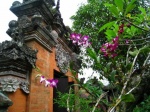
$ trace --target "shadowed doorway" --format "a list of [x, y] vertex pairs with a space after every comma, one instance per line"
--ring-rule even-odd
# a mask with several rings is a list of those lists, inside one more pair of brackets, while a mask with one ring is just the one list
[[[57, 79], [58, 79], [57, 90], [55, 87], [54, 89], [54, 93], [53, 91], [54, 95], [54, 99], [57, 99], [58, 95], [57, 91], [61, 92], [62, 93], [66, 93], [67, 92], [68, 94], [69, 90], [69, 86], [73, 84], [74, 83], [69, 83], [68, 81], [68, 77], [64, 75], [64, 74], [59, 72], [55, 70], [54, 71], [54, 78]], [[55, 101], [52, 102], [54, 102], [53, 107], [53, 112], [67, 112], [67, 109], [65, 108], [60, 108], [58, 104], [55, 103]]]

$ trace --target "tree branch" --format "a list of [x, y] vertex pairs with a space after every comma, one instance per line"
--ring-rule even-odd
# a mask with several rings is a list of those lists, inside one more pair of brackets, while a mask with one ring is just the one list
[[144, 31], [148, 32], [148, 30], [146, 30], [134, 24], [127, 19], [125, 18], [122, 19], [124, 20], [130, 24]]

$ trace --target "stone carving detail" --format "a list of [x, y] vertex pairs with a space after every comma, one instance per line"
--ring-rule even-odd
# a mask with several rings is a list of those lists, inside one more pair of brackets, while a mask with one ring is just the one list
[[73, 64], [73, 69], [77, 71], [81, 68], [81, 63], [83, 62], [79, 59], [77, 54], [76, 53], [72, 53], [71, 56], [71, 60]]
[[12, 41], [16, 43], [20, 46], [22, 46], [24, 42], [24, 40], [22, 36], [22, 32], [20, 28], [18, 26], [18, 22], [15, 20], [13, 20], [9, 22], [9, 30], [8, 28], [7, 33], [12, 39]]
[[23, 0], [23, 2], [32, 1], [30, 0]]
[[65, 51], [59, 43], [56, 47], [56, 56], [57, 66], [61, 69], [59, 70], [63, 73], [66, 73], [68, 70], [69, 64], [71, 60], [71, 58], [68, 52]]
[[11, 100], [5, 95], [0, 91], [0, 112], [7, 112], [8, 107], [12, 105], [13, 104]]
[[61, 28], [62, 28], [64, 24], [63, 23], [63, 19], [61, 18], [61, 14], [59, 9], [60, 7], [60, 0], [58, 0], [57, 3], [55, 10], [54, 16], [53, 23], [57, 25]]
[[1, 56], [6, 57], [10, 59], [16, 60], [19, 59], [26, 60], [33, 66], [35, 66], [36, 56], [37, 51], [36, 50], [32, 50], [32, 49], [28, 47], [27, 47], [24, 43], [22, 47], [18, 46], [19, 45], [15, 42], [11, 41], [5, 41], [1, 43], [0, 44], [0, 58]]
[[27, 15], [23, 15], [23, 16], [19, 18], [18, 23], [19, 28], [26, 28], [30, 26], [32, 22], [31, 21], [28, 17]]
[[[18, 88], [21, 88], [25, 93], [29, 93], [29, 84], [27, 80], [28, 74], [29, 76], [28, 72], [31, 70], [31, 66], [35, 66], [36, 59], [36, 55], [37, 51], [33, 50], [32, 49], [28, 47], [24, 44], [20, 47], [16, 42], [12, 41], [5, 41], [1, 43], [0, 44], [0, 74], [1, 76], [5, 76], [5, 78], [1, 77], [0, 78], [0, 83], [3, 91], [11, 92], [15, 92]], [[9, 77], [7, 76], [8, 74], [16, 76], [17, 77]], [[21, 78], [16, 78], [19, 76]]]
[[21, 82], [20, 87], [25, 93], [29, 93], [29, 82], [25, 81], [27, 82]]
[[33, 66], [34, 68], [36, 60], [36, 55], [37, 51], [35, 50], [33, 50], [24, 43], [23, 29], [31, 25], [32, 22], [30, 20], [27, 16], [22, 16], [18, 21], [12, 20], [9, 24], [9, 29], [7, 30], [7, 34], [11, 36], [12, 40], [13, 41], [5, 41], [1, 43], [0, 44], [0, 87], [1, 87], [3, 91], [11, 92], [15, 92], [18, 88], [21, 88], [25, 93], [29, 93], [29, 84], [28, 80], [29, 74]]
[[1, 86], [3, 91], [11, 92], [15, 92], [19, 87], [19, 83], [16, 78], [4, 77], [6, 78], [1, 81]]
[[29, 87], [29, 83], [24, 79], [16, 78], [18, 77], [4, 76], [6, 77], [1, 77], [0, 81], [1, 85], [0, 87], [1, 87], [3, 91], [10, 92], [14, 92], [19, 88], [21, 88], [25, 93], [29, 93], [29, 89], [28, 89]]
[[43, 18], [41, 17], [43, 16], [38, 13], [35, 13], [32, 17], [31, 19], [34, 25], [34, 23], [35, 23], [39, 25], [41, 24]]
[[49, 7], [54, 6], [55, 6], [55, 0], [45, 0], [43, 1], [47, 3], [45, 4], [48, 4]]

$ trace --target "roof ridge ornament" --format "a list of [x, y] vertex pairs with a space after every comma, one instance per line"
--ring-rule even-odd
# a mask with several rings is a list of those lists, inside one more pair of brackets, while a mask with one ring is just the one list
[[24, 40], [23, 36], [22, 35], [22, 30], [23, 29], [19, 28], [18, 21], [14, 20], [11, 20], [9, 23], [9, 29], [6, 31], [9, 36], [11, 37], [13, 42], [16, 43], [17, 43], [18, 46], [23, 46]]
[[57, 3], [56, 10], [59, 10], [60, 6], [60, 0], [57, 0]]

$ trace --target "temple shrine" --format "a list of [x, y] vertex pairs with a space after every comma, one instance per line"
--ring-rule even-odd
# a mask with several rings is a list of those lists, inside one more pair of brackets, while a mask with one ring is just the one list
[[[65, 26], [59, 10], [60, 2], [59, 0], [57, 2], [57, 4], [55, 4], [54, 0], [23, 0], [22, 4], [18, 1], [13, 2], [10, 9], [18, 18], [18, 20], [11, 20], [9, 23], [9, 28], [6, 33], [13, 39], [10, 41], [5, 41], [0, 44], [0, 112], [67, 112], [67, 110], [63, 108], [59, 108], [54, 102], [54, 99], [57, 98], [57, 90], [63, 92], [68, 92], [68, 86], [72, 84], [77, 83], [70, 76], [73, 74], [70, 72], [69, 67], [70, 62], [74, 63], [73, 69], [77, 72], [80, 67], [80, 62], [77, 57], [80, 51], [78, 47], [72, 44], [72, 43], [69, 39], [69, 35], [72, 31], [67, 27]], [[42, 84], [40, 82], [38, 77], [35, 77], [39, 74], [44, 75], [46, 79], [58, 79], [57, 89], [49, 87], [46, 87]], [[73, 88], [76, 90], [79, 88]]]

